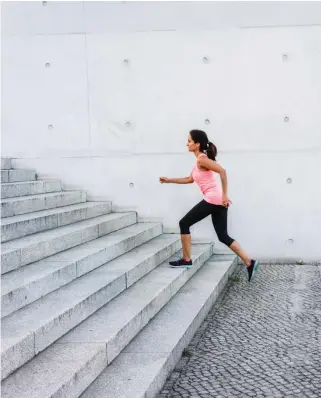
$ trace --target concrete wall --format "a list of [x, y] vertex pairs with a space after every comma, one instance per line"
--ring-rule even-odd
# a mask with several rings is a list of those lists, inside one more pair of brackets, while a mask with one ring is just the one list
[[[13, 157], [15, 167], [36, 167], [40, 176], [60, 177], [67, 188], [80, 187], [88, 189], [89, 198], [113, 200], [115, 210], [137, 210], [141, 220], [163, 221], [166, 232], [177, 232], [178, 220], [202, 198], [196, 186], [159, 185], [158, 176], [182, 177], [189, 175], [196, 159], [185, 151], [188, 131], [193, 128], [203, 128], [219, 148], [219, 160], [228, 170], [229, 190], [233, 205], [230, 209], [229, 232], [252, 254], [267, 258], [286, 258], [321, 259], [321, 2], [189, 2], [143, 2], [49, 2], [2, 3], [2, 154]], [[192, 228], [194, 240], [217, 241], [209, 218]]]

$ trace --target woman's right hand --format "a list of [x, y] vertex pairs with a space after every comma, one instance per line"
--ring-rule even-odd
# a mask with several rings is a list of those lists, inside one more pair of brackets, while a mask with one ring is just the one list
[[159, 179], [161, 184], [165, 183], [169, 183], [170, 182], [168, 177], [160, 177], [160, 179]]

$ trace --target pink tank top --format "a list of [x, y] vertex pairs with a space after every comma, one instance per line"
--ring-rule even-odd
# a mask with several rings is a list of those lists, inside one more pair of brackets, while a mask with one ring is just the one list
[[222, 205], [222, 191], [221, 187], [218, 183], [214, 172], [210, 170], [205, 171], [198, 168], [197, 163], [193, 169], [192, 173], [192, 177], [199, 187], [203, 195], [206, 202], [216, 205]]

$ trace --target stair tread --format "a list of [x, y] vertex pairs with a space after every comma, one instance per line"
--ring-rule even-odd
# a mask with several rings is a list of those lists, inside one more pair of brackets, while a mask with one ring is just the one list
[[49, 180], [37, 180], [17, 182], [9, 182], [1, 184], [1, 198], [4, 199], [24, 197], [45, 193], [60, 192], [64, 192], [62, 189], [62, 184], [60, 180], [53, 180], [47, 179]]
[[[34, 263], [18, 269], [6, 274], [2, 275], [1, 288], [1, 295], [3, 296], [30, 283], [38, 280], [60, 269], [65, 267], [69, 264], [73, 264], [103, 249], [107, 249], [125, 239], [129, 236], [133, 236], [156, 225], [156, 223], [137, 223], [137, 224], [130, 226], [97, 239], [83, 244], [74, 248], [69, 249], [64, 252], [51, 256], [43, 260], [40, 260]], [[124, 257], [122, 261], [126, 261]]]
[[[55, 182], [60, 182], [60, 180], [51, 180], [47, 179], [49, 180], [44, 180], [26, 181], [8, 182], [4, 182], [0, 184], [6, 186], [11, 185], [18, 185], [20, 186], [30, 184], [41, 184]], [[68, 192], [66, 191], [57, 191], [60, 192]]]
[[113, 220], [119, 218], [121, 218], [127, 215], [133, 214], [135, 212], [128, 212], [124, 213], [112, 213], [102, 216], [97, 217], [82, 221], [77, 222], [70, 225], [59, 227], [51, 230], [38, 233], [11, 241], [2, 244], [2, 254], [13, 249], [22, 248], [45, 240], [48, 238], [60, 237], [87, 227], [93, 226], [105, 221]]
[[[100, 367], [103, 367], [105, 363], [105, 344], [79, 344], [75, 345], [71, 344], [66, 345], [60, 344], [53, 344], [42, 353], [21, 368], [2, 382], [2, 398], [37, 398], [52, 397], [59, 386], [64, 385], [69, 381], [78, 370], [83, 368], [86, 371], [91, 371], [86, 368], [86, 364], [91, 363], [96, 357], [101, 364]], [[64, 397], [71, 396], [65, 393]]]
[[[124, 276], [125, 271], [123, 267], [119, 266], [122, 262], [122, 258], [118, 258], [106, 264], [77, 279], [42, 298], [13, 313], [2, 320], [2, 350], [6, 350], [11, 346], [24, 338], [32, 332], [37, 330], [45, 325], [54, 319], [58, 319], [61, 314], [74, 307], [94, 293], [103, 288], [115, 279]], [[135, 251], [135, 260], [129, 258], [134, 254], [132, 252], [127, 253], [127, 267], [131, 267], [140, 261], [140, 254], [145, 256], [144, 249], [139, 247]]]
[[[140, 313], [144, 307], [163, 291], [165, 287], [170, 285], [179, 277], [183, 274], [190, 274], [195, 273], [199, 266], [194, 269], [176, 269], [170, 268], [168, 262], [171, 260], [167, 260], [155, 269], [106, 305], [59, 340], [59, 342], [66, 343], [91, 342], [93, 343], [106, 342], [110, 341], [128, 322], [132, 318]], [[211, 245], [193, 245], [193, 261], [197, 261], [198, 257]]]
[[1, 169], [4, 170], [8, 170], [12, 168], [12, 162], [11, 158], [7, 158], [3, 157], [2, 159], [1, 157]]
[[[4, 275], [3, 279], [1, 300], [2, 310], [2, 317], [7, 316], [31, 303], [69, 283], [79, 277], [117, 258], [162, 234], [162, 225], [159, 223], [145, 223], [143, 224], [135, 224], [126, 228], [126, 226], [118, 232], [111, 232], [107, 235], [101, 238], [96, 238], [99, 242], [94, 245], [87, 243], [66, 251], [63, 257], [55, 255], [23, 267]], [[145, 272], [153, 268], [154, 263], [170, 255], [179, 248], [178, 239], [167, 240], [168, 245], [163, 253], [159, 252], [154, 259], [152, 257], [134, 272], [130, 272], [127, 276], [127, 285], [133, 283]]]
[[32, 169], [2, 169], [1, 172], [1, 183], [15, 182], [28, 181], [35, 181], [37, 178], [36, 171]]
[[207, 302], [217, 290], [216, 296], [220, 293], [218, 287], [220, 282], [230, 268], [233, 261], [213, 261], [209, 260], [202, 267], [150, 322], [120, 354], [100, 375], [81, 396], [81, 398], [100, 398], [104, 396], [116, 398], [126, 398], [143, 397], [148, 390], [149, 396], [154, 396], [175, 366], [181, 355], [183, 349], [188, 343], [202, 322], [202, 317], [198, 323], [194, 321], [206, 305], [210, 309], [212, 304]]
[[10, 169], [0, 169], [0, 171], [19, 171], [17, 172], [22, 171], [30, 171], [36, 173], [36, 170], [35, 169], [19, 168], [12, 168]]
[[78, 203], [70, 205], [60, 207], [52, 209], [37, 211], [15, 216], [13, 216], [2, 219], [1, 223], [3, 226], [13, 224], [17, 222], [24, 222], [35, 219], [52, 215], [56, 215], [65, 213], [79, 209], [83, 209], [97, 206], [108, 203], [110, 202], [93, 202], [87, 201], [89, 202]]
[[80, 190], [79, 190], [76, 190], [72, 191], [65, 191], [53, 192], [37, 194], [23, 196], [19, 197], [7, 198], [1, 199], [1, 204], [7, 203], [10, 204], [18, 202], [40, 199], [56, 197], [63, 196], [69, 196], [73, 194], [77, 194], [80, 192], [85, 192]]
[[[191, 274], [192, 270], [182, 269], [172, 269], [168, 267], [168, 261], [166, 261], [127, 290], [107, 304], [90, 317], [34, 358], [3, 381], [2, 390], [3, 397], [9, 398], [30, 398], [49, 398], [55, 392], [62, 389], [66, 395], [69, 388], [76, 388], [78, 395], [87, 387], [82, 383], [82, 391], [79, 385], [82, 381], [78, 374], [87, 363], [88, 368], [92, 368], [91, 364], [94, 360], [97, 350], [104, 356], [99, 364], [95, 365], [96, 375], [91, 379], [93, 380], [104, 370], [107, 364], [108, 342], [112, 340], [116, 334], [125, 328], [131, 320], [138, 317], [143, 308], [152, 303], [153, 299], [162, 293], [166, 287], [170, 291], [174, 280], [184, 274]], [[211, 245], [195, 245], [193, 249], [196, 257]], [[87, 362], [72, 359], [82, 355], [83, 350], [91, 346], [93, 351], [87, 350]], [[63, 351], [64, 362], [60, 361], [60, 356]], [[67, 365], [66, 373], [60, 369]], [[81, 380], [74, 386], [74, 379]], [[112, 395], [102, 393], [99, 397]], [[169, 294], [167, 301], [172, 298]], [[92, 382], [87, 381], [87, 386]]]

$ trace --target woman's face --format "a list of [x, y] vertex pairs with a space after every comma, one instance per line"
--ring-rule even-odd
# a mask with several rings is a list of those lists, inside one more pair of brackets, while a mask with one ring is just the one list
[[198, 150], [200, 144], [196, 144], [193, 140], [191, 136], [189, 134], [188, 139], [187, 146], [189, 151], [192, 152], [194, 152]]

